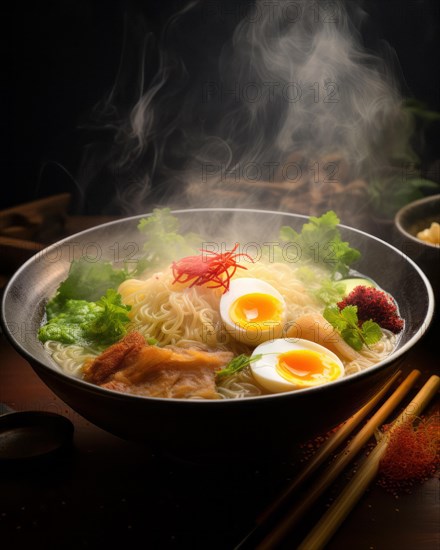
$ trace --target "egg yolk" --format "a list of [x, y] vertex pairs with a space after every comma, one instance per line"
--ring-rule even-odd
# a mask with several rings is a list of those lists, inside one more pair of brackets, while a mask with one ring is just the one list
[[282, 318], [283, 307], [280, 301], [276, 298], [268, 294], [260, 293], [251, 293], [238, 297], [232, 304], [229, 311], [230, 319], [237, 325], [248, 330], [261, 330], [266, 325], [273, 326], [274, 323], [280, 323]]
[[341, 366], [330, 357], [323, 353], [309, 350], [293, 350], [279, 355], [276, 367], [278, 374], [288, 381], [297, 384], [295, 385], [309, 386], [337, 379], [341, 374]]

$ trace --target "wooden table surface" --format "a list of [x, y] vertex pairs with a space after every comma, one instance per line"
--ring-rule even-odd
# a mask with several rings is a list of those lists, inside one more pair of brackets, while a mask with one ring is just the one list
[[[113, 548], [122, 543], [127, 548], [175, 548], [232, 549], [253, 525], [256, 517], [295, 475], [300, 467], [299, 455], [272, 462], [233, 464], [197, 464], [167, 456], [152, 455], [148, 448], [120, 439], [94, 426], [69, 408], [43, 384], [24, 359], [1, 336], [0, 341], [0, 401], [17, 410], [40, 410], [56, 412], [68, 417], [75, 426], [73, 449], [55, 462], [16, 468], [0, 467], [0, 546], [6, 548], [6, 540], [14, 548]], [[391, 550], [435, 550], [440, 548], [439, 523], [440, 514], [439, 479], [433, 478], [397, 499], [375, 483], [366, 493], [329, 544], [328, 549]], [[423, 380], [437, 368], [438, 322], [405, 358], [404, 369], [420, 368]], [[337, 493], [343, 480], [315, 507], [285, 547], [293, 549], [307, 528], [315, 522]]]

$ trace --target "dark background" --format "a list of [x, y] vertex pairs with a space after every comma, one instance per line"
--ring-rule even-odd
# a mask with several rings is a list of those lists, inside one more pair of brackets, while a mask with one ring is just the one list
[[[114, 2], [91, 0], [42, 0], [32, 3], [15, 2], [15, 7], [3, 14], [3, 23], [7, 38], [6, 50], [8, 73], [5, 89], [6, 98], [3, 104], [6, 121], [3, 125], [2, 192], [0, 196], [0, 209], [62, 191], [78, 192], [78, 167], [91, 134], [84, 128], [89, 121], [92, 108], [108, 92], [115, 80], [122, 47], [124, 16], [142, 22], [143, 28], [157, 36], [171, 13], [186, 3], [180, 2], [122, 0]], [[429, 108], [440, 111], [438, 53], [440, 49], [439, 24], [440, 3], [436, 0], [378, 0], [361, 3], [370, 16], [364, 28], [365, 45], [373, 50], [383, 38], [395, 49], [399, 61], [402, 84], [406, 94], [424, 102]], [[239, 19], [233, 15], [221, 17], [207, 28], [206, 21], [200, 20], [200, 28], [191, 28], [187, 41], [182, 39], [183, 48], [188, 44], [186, 55], [190, 65], [189, 70], [197, 71], [199, 49], [211, 48], [214, 56], [223, 41], [227, 39]], [[423, 166], [429, 166], [439, 157], [439, 124], [435, 123], [428, 132], [422, 155]], [[230, 7], [232, 13], [245, 3], [226, 1], [221, 5]], [[153, 60], [149, 66], [152, 75], [155, 69]], [[214, 14], [218, 4], [211, 2]]]

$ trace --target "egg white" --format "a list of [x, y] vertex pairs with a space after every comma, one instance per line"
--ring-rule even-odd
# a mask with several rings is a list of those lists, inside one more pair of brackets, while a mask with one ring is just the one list
[[276, 393], [302, 389], [313, 386], [292, 383], [284, 378], [277, 372], [276, 367], [279, 355], [294, 350], [309, 350], [324, 354], [340, 366], [341, 370], [340, 374], [338, 378], [344, 377], [345, 371], [344, 366], [339, 357], [325, 347], [313, 342], [307, 340], [294, 338], [296, 339], [277, 339], [260, 344], [253, 352], [252, 357], [262, 354], [261, 358], [250, 363], [250, 367], [253, 375], [256, 380], [261, 386], [270, 391]]

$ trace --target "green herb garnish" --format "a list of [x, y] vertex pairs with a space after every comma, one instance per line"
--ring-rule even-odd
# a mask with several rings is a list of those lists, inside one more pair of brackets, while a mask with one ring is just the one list
[[344, 283], [340, 282], [336, 282], [331, 280], [326, 279], [321, 282], [321, 286], [317, 289], [311, 292], [315, 297], [323, 303], [327, 305], [333, 304], [339, 301], [344, 297], [346, 288]]
[[126, 327], [130, 320], [127, 314], [131, 309], [131, 306], [122, 304], [121, 295], [117, 293], [115, 289], [108, 289], [106, 295], [97, 300], [96, 305], [100, 310], [99, 315], [86, 327], [86, 336], [100, 344], [111, 344], [117, 341], [126, 334]]
[[251, 362], [261, 359], [262, 355], [260, 354], [250, 357], [244, 354], [242, 354], [232, 359], [222, 370], [216, 372], [217, 378], [221, 378], [230, 376], [242, 370], [246, 367], [250, 365]]
[[360, 258], [360, 252], [356, 249], [350, 247], [348, 243], [342, 240], [340, 232], [337, 226], [340, 221], [337, 215], [333, 211], [329, 211], [320, 217], [310, 217], [308, 223], [304, 224], [300, 233], [288, 226], [283, 226], [280, 230], [280, 240], [284, 242], [290, 242], [296, 245], [298, 252], [298, 259], [312, 261], [325, 267], [330, 270], [334, 279], [337, 272], [343, 276], [348, 275], [349, 267], [352, 263]]
[[315, 271], [314, 271], [309, 267], [305, 265], [299, 267], [296, 272], [297, 277], [304, 283], [307, 284], [311, 284], [316, 282], [317, 280], [317, 275]]
[[357, 312], [357, 306], [348, 305], [341, 310], [336, 306], [330, 306], [326, 307], [323, 313], [324, 318], [340, 333], [345, 342], [357, 351], [360, 351], [363, 345], [369, 346], [379, 341], [383, 335], [379, 325], [371, 320], [364, 321], [360, 327]]

